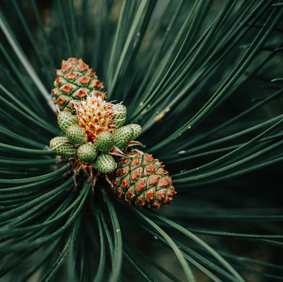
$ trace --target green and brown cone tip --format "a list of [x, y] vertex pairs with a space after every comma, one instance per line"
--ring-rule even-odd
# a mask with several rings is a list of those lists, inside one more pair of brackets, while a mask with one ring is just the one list
[[115, 128], [119, 128], [122, 127], [125, 122], [127, 114], [127, 110], [125, 106], [123, 105], [119, 105], [117, 108], [118, 113], [113, 115], [113, 120], [118, 120], [114, 122], [111, 124], [117, 127]]
[[129, 204], [134, 203], [141, 207], [146, 206], [152, 208], [159, 208], [163, 206], [167, 206], [171, 204], [173, 197], [176, 193], [174, 188], [172, 185], [172, 179], [164, 169], [162, 163], [158, 159], [154, 159], [151, 155], [147, 154], [143, 155], [138, 152], [131, 151], [124, 157], [116, 158], [117, 168], [109, 177], [111, 181], [113, 191], [118, 194], [119, 198], [129, 202]]
[[65, 112], [60, 112], [57, 117], [57, 120], [59, 128], [65, 133], [66, 133], [68, 127], [72, 125], [77, 124], [79, 123], [77, 119], [69, 112], [67, 112], [63, 111]]
[[108, 152], [113, 148], [114, 144], [114, 140], [113, 133], [112, 135], [109, 131], [105, 131], [101, 133], [100, 133], [97, 137], [95, 141], [95, 145], [97, 149], [103, 152]]
[[133, 136], [133, 129], [129, 126], [125, 126], [115, 130], [114, 134], [114, 140], [115, 146], [116, 146], [121, 150], [125, 149], [128, 145], [131, 140], [132, 140]]
[[55, 153], [61, 156], [72, 158], [76, 156], [76, 148], [71, 144], [70, 143], [67, 137], [63, 136], [65, 137], [54, 137], [54, 138], [50, 140], [50, 146]]
[[97, 76], [95, 72], [86, 64], [80, 59], [73, 58], [69, 58], [67, 61], [63, 60], [62, 65], [60, 70], [56, 70], [57, 77], [54, 82], [55, 87], [52, 91], [53, 95], [54, 95], [53, 100], [58, 111], [68, 111], [75, 115], [76, 112], [74, 106], [73, 101], [81, 101], [86, 99], [86, 97], [92, 93], [97, 96], [105, 96], [105, 92], [103, 92], [104, 87], [102, 82], [99, 81]]
[[128, 126], [133, 130], [132, 141], [137, 139], [141, 133], [142, 129], [142, 127], [138, 124], [129, 124], [131, 125], [126, 125]]
[[78, 159], [85, 163], [93, 163], [97, 156], [97, 151], [94, 145], [92, 144], [87, 143], [82, 145], [78, 148], [77, 155]]
[[69, 141], [74, 145], [80, 145], [87, 142], [88, 138], [87, 134], [86, 133], [84, 128], [79, 126], [78, 124], [73, 124], [75, 125], [72, 125], [67, 128], [66, 135]]
[[117, 165], [114, 159], [111, 155], [107, 154], [99, 154], [97, 158], [93, 164], [94, 168], [98, 170], [101, 173], [105, 174], [109, 174], [113, 172], [116, 169]]

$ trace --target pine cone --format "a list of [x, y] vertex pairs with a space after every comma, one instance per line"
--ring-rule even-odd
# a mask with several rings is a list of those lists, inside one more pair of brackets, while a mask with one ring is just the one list
[[168, 176], [168, 172], [163, 169], [163, 165], [158, 159], [154, 159], [152, 155], [146, 154], [143, 155], [135, 151], [131, 151], [124, 157], [116, 159], [117, 164], [117, 168], [109, 177], [112, 184], [112, 188], [115, 193], [117, 192], [120, 199], [124, 199], [130, 204], [133, 202], [141, 207], [145, 206], [158, 209], [162, 206], [166, 206], [170, 205], [173, 199], [173, 195], [177, 193], [172, 185], [172, 178]]
[[73, 114], [77, 113], [72, 102], [77, 101], [85, 100], [90, 93], [93, 93], [97, 96], [105, 96], [103, 83], [100, 82], [97, 77], [95, 72], [86, 64], [81, 59], [77, 60], [76, 58], [70, 58], [66, 61], [62, 60], [62, 66], [60, 70], [56, 70], [57, 77], [54, 82], [55, 88], [51, 91], [54, 95], [53, 101], [59, 111], [67, 110]]

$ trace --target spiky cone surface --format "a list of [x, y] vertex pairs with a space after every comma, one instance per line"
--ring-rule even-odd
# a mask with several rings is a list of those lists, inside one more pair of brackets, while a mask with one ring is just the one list
[[50, 140], [50, 146], [55, 153], [61, 156], [72, 158], [76, 156], [76, 152], [77, 150], [69, 141], [67, 137], [63, 136], [58, 136], [60, 137], [54, 137], [54, 138]]
[[79, 123], [77, 119], [69, 112], [67, 112], [63, 111], [65, 112], [60, 112], [57, 117], [57, 120], [59, 128], [60, 128], [65, 134], [69, 126], [77, 124], [78, 125]]
[[87, 99], [81, 102], [75, 103], [74, 104], [77, 112], [76, 116], [78, 120], [81, 127], [85, 128], [86, 132], [89, 137], [89, 141], [94, 141], [99, 134], [105, 131], [109, 131], [111, 133], [115, 132], [116, 127], [112, 125], [113, 121], [113, 115], [117, 113], [117, 109], [116, 109], [119, 104], [116, 105], [105, 101], [103, 97], [93, 95], [89, 95]]
[[126, 126], [129, 126], [133, 131], [132, 140], [136, 140], [139, 136], [141, 134], [142, 128], [139, 124], [131, 124]]
[[87, 142], [88, 138], [87, 134], [86, 133], [84, 128], [79, 126], [78, 124], [74, 124], [74, 125], [69, 126], [66, 131], [66, 135], [69, 141], [74, 145], [80, 145]]
[[92, 144], [87, 143], [80, 146], [77, 151], [77, 155], [78, 159], [85, 163], [93, 163], [97, 156], [97, 151], [94, 145]]
[[113, 172], [116, 169], [117, 165], [114, 159], [111, 155], [107, 154], [100, 154], [98, 156], [93, 164], [94, 168], [98, 170], [101, 173], [105, 174], [109, 174]]
[[73, 114], [77, 114], [73, 105], [73, 101], [80, 101], [86, 99], [90, 93], [94, 94], [98, 96], [105, 96], [103, 83], [100, 82], [97, 77], [95, 72], [86, 64], [80, 59], [70, 58], [66, 61], [63, 59], [61, 69], [56, 70], [57, 77], [54, 82], [55, 87], [52, 91], [54, 96], [53, 101], [55, 103], [56, 107], [59, 112], [65, 110], [69, 111]]
[[117, 108], [118, 113], [117, 113], [113, 116], [113, 120], [117, 120], [112, 124], [115, 125], [117, 129], [118, 128], [122, 127], [126, 119], [127, 113], [127, 108], [123, 105], [120, 104]]
[[95, 145], [97, 149], [103, 152], [108, 152], [113, 148], [114, 144], [114, 140], [113, 133], [112, 135], [109, 131], [105, 131], [101, 133], [100, 133], [97, 137], [95, 141]]
[[173, 199], [174, 194], [176, 194], [174, 187], [172, 185], [172, 178], [168, 176], [168, 172], [163, 168], [162, 162], [148, 154], [141, 154], [132, 150], [124, 157], [116, 159], [117, 164], [117, 168], [109, 177], [111, 181], [113, 191], [118, 194], [119, 198], [129, 202], [129, 204], [134, 203], [141, 207], [146, 206], [152, 208], [158, 208], [170, 205]]
[[133, 129], [129, 126], [125, 126], [115, 130], [114, 134], [114, 140], [115, 146], [122, 150], [126, 148], [131, 140], [132, 140], [134, 134], [133, 133]]

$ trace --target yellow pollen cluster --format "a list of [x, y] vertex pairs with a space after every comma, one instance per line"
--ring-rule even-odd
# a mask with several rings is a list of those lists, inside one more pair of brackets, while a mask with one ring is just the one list
[[75, 104], [77, 112], [77, 117], [79, 121], [80, 126], [84, 127], [89, 137], [89, 141], [95, 140], [98, 134], [104, 131], [108, 131], [113, 133], [116, 128], [115, 126], [111, 125], [113, 116], [116, 112], [116, 105], [105, 101], [103, 97], [97, 96], [99, 97], [93, 96], [89, 96], [86, 100]]

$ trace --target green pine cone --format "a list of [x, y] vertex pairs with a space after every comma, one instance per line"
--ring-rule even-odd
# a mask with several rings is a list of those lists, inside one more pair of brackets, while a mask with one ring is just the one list
[[115, 130], [114, 134], [114, 140], [115, 146], [117, 146], [121, 150], [126, 148], [129, 143], [132, 139], [133, 135], [133, 129], [129, 126], [125, 126]]
[[141, 133], [142, 129], [142, 127], [138, 124], [129, 124], [131, 125], [126, 125], [132, 128], [133, 132], [132, 141], [137, 139]]
[[113, 172], [116, 169], [117, 165], [114, 159], [111, 155], [107, 154], [102, 154], [100, 155], [99, 155], [93, 164], [94, 167], [100, 172], [104, 174], [109, 174]]
[[97, 137], [95, 141], [96, 148], [101, 151], [103, 152], [107, 152], [111, 150], [113, 148], [114, 144], [114, 140], [113, 133], [112, 135], [109, 131], [105, 131], [101, 133], [97, 136]]
[[[72, 144], [71, 145], [67, 137], [63, 136], [65, 137], [54, 137], [54, 138], [50, 140], [50, 146], [56, 154], [67, 157], [71, 158], [76, 156], [76, 148], [74, 148]], [[66, 144], [67, 143], [69, 144]]]
[[119, 119], [124, 119], [120, 121], [113, 122], [113, 125], [117, 127], [118, 128], [122, 127], [126, 119], [127, 113], [127, 109], [124, 105], [120, 105], [116, 108], [118, 109], [116, 110], [120, 112], [116, 114], [114, 114], [112, 119], [114, 120]]
[[95, 159], [97, 155], [97, 151], [94, 145], [87, 143], [82, 145], [78, 148], [77, 155], [78, 159], [86, 163], [92, 163]]
[[68, 139], [71, 143], [75, 145], [79, 145], [87, 142], [88, 138], [84, 128], [79, 126], [80, 125], [75, 124], [70, 126], [67, 129], [66, 134], [68, 138]]
[[57, 120], [59, 128], [65, 133], [66, 133], [68, 127], [75, 124], [78, 124], [78, 120], [75, 118], [74, 117], [70, 112], [63, 111], [59, 113], [57, 117]]

